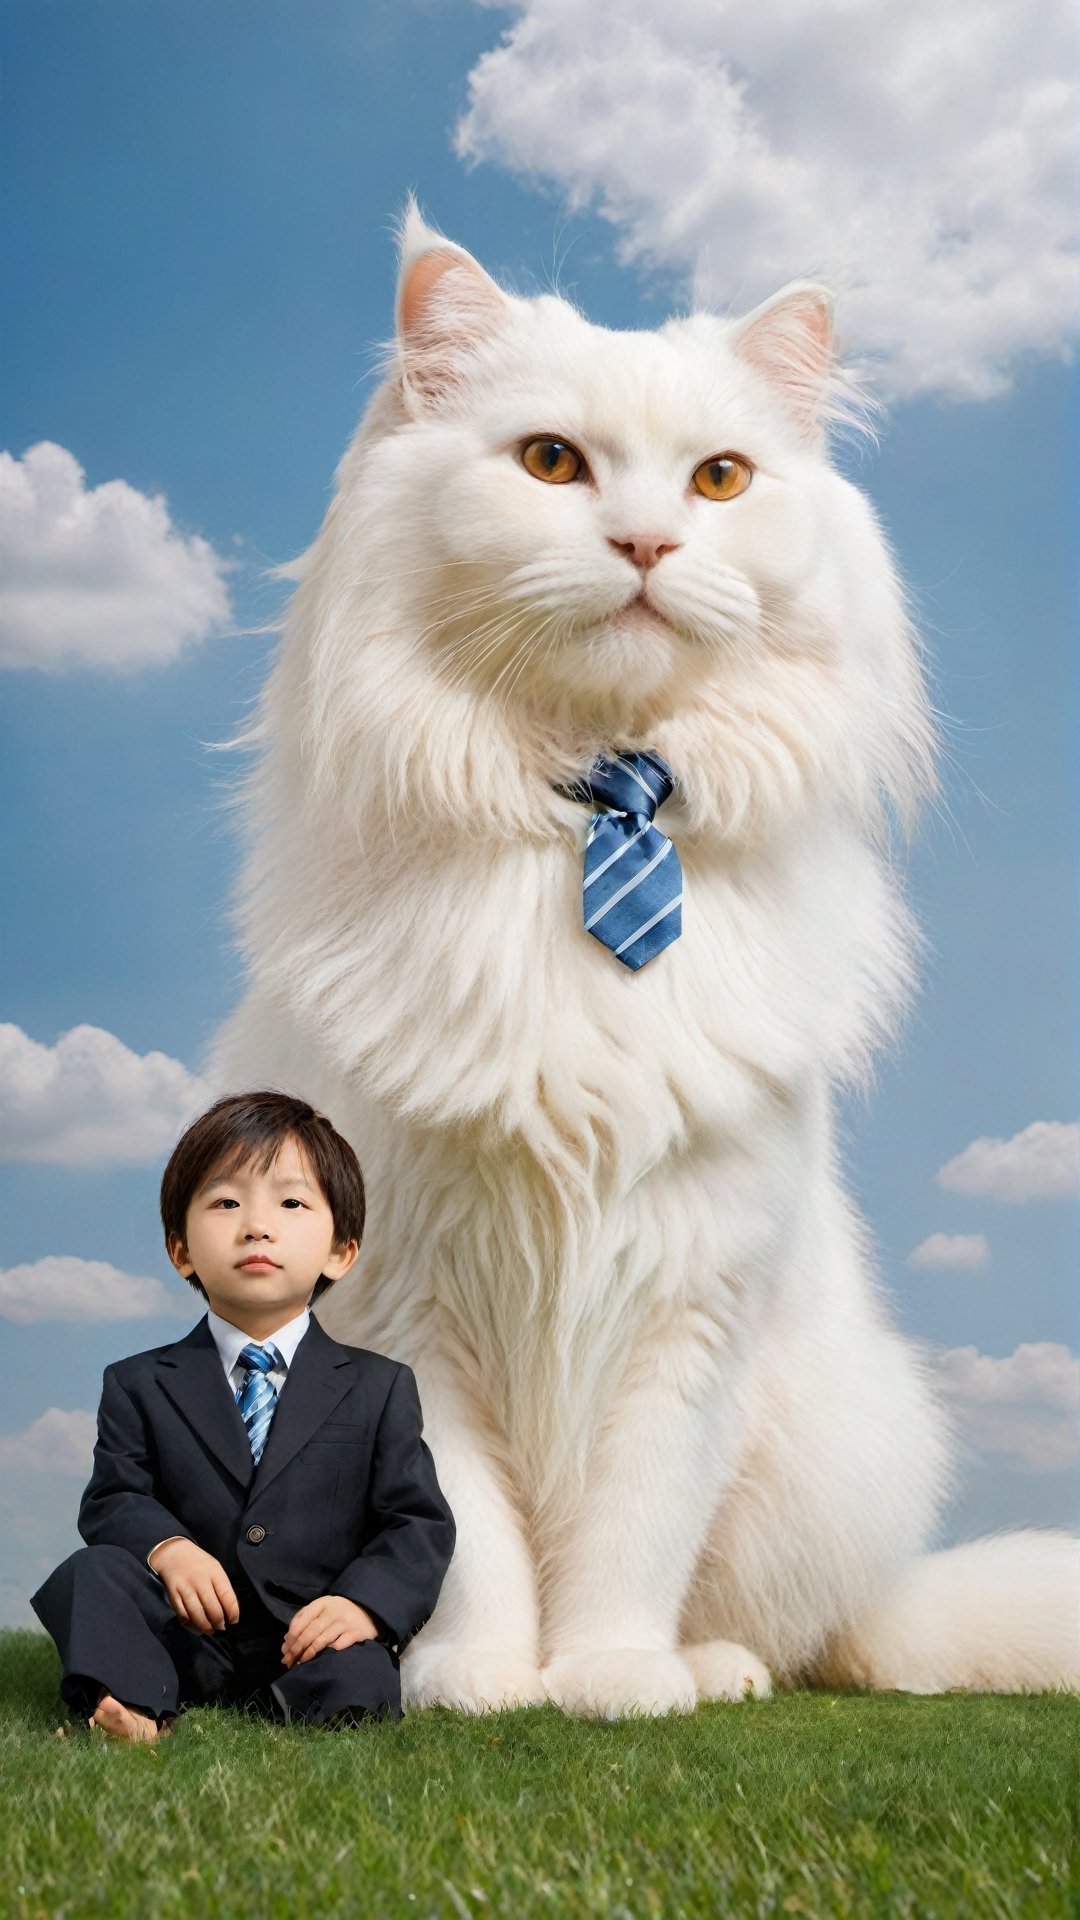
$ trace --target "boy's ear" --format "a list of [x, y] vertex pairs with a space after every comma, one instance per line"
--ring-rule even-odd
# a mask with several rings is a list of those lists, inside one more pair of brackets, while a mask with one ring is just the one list
[[177, 1272], [187, 1280], [195, 1272], [194, 1264], [190, 1259], [186, 1245], [178, 1235], [172, 1234], [166, 1238], [166, 1249], [170, 1260]]
[[349, 1240], [340, 1247], [334, 1247], [322, 1266], [322, 1273], [327, 1279], [336, 1280], [342, 1277], [352, 1266], [357, 1258], [359, 1243], [355, 1240]]

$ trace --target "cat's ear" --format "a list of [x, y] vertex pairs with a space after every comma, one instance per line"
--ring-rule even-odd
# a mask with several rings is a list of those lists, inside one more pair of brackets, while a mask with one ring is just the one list
[[828, 288], [812, 283], [791, 283], [739, 322], [730, 344], [741, 358], [769, 378], [809, 436], [818, 432], [831, 413], [830, 384], [834, 368], [834, 299]]
[[427, 225], [411, 192], [398, 230], [399, 266], [396, 308], [396, 325], [403, 398], [409, 413], [422, 413], [437, 407], [440, 399], [462, 384], [475, 351], [509, 323], [511, 305], [496, 284], [468, 252]]

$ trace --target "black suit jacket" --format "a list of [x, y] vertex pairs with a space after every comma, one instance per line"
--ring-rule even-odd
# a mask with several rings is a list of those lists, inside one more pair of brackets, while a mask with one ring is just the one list
[[205, 1316], [184, 1340], [122, 1360], [105, 1371], [92, 1476], [82, 1499], [78, 1527], [86, 1543], [126, 1547], [142, 1561], [168, 1535], [186, 1535], [221, 1561], [237, 1591], [243, 1621], [245, 1599], [254, 1594], [275, 1617], [286, 1623], [300, 1606], [325, 1593], [343, 1594], [372, 1613], [389, 1642], [403, 1648], [432, 1613], [455, 1544], [455, 1527], [425, 1442], [415, 1377], [409, 1367], [367, 1350], [339, 1345], [312, 1319], [288, 1370], [259, 1467], [253, 1467], [245, 1428]]

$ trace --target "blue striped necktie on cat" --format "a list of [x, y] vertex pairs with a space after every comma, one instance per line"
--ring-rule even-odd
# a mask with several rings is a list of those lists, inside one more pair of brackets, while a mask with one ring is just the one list
[[267, 1376], [272, 1368], [284, 1368], [283, 1358], [273, 1344], [261, 1345], [248, 1343], [237, 1358], [248, 1369], [235, 1397], [247, 1431], [253, 1462], [257, 1466], [265, 1447], [278, 1396], [276, 1388]]
[[623, 965], [637, 971], [681, 935], [683, 886], [681, 865], [672, 841], [653, 824], [654, 816], [673, 791], [674, 779], [670, 766], [656, 753], [625, 752], [597, 758], [582, 781], [566, 792], [597, 807], [588, 835], [584, 860], [583, 915], [585, 929], [610, 950]]

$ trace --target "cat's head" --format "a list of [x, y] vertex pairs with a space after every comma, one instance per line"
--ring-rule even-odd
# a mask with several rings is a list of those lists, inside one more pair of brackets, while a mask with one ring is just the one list
[[867, 501], [829, 462], [828, 427], [859, 412], [859, 391], [837, 362], [830, 294], [812, 283], [790, 285], [742, 320], [699, 311], [644, 332], [598, 327], [557, 293], [528, 299], [502, 290], [470, 254], [426, 225], [411, 195], [400, 225], [396, 333], [383, 347], [383, 380], [338, 471], [338, 494], [306, 565], [313, 596], [309, 637], [321, 718], [343, 756], [364, 715], [383, 735], [396, 726], [394, 689], [400, 694], [401, 738], [422, 709], [429, 742], [454, 701], [606, 743], [684, 746], [679, 774], [698, 814], [732, 824], [762, 812], [768, 792], [787, 809], [783, 787], [834, 781], [886, 789], [906, 810], [928, 773], [926, 714], [917, 659], [890, 557]]
[[754, 655], [794, 606], [820, 561], [823, 531], [819, 492], [830, 476], [824, 428], [851, 394], [834, 358], [832, 300], [820, 286], [796, 284], [738, 323], [704, 313], [669, 320], [656, 331], [618, 331], [593, 324], [557, 294], [525, 299], [505, 293], [465, 250], [434, 233], [411, 201], [402, 224], [395, 353], [402, 433], [387, 482], [399, 522], [413, 526], [433, 649], [448, 641], [456, 669], [528, 699], [563, 693], [583, 705], [688, 692], [710, 667]]

